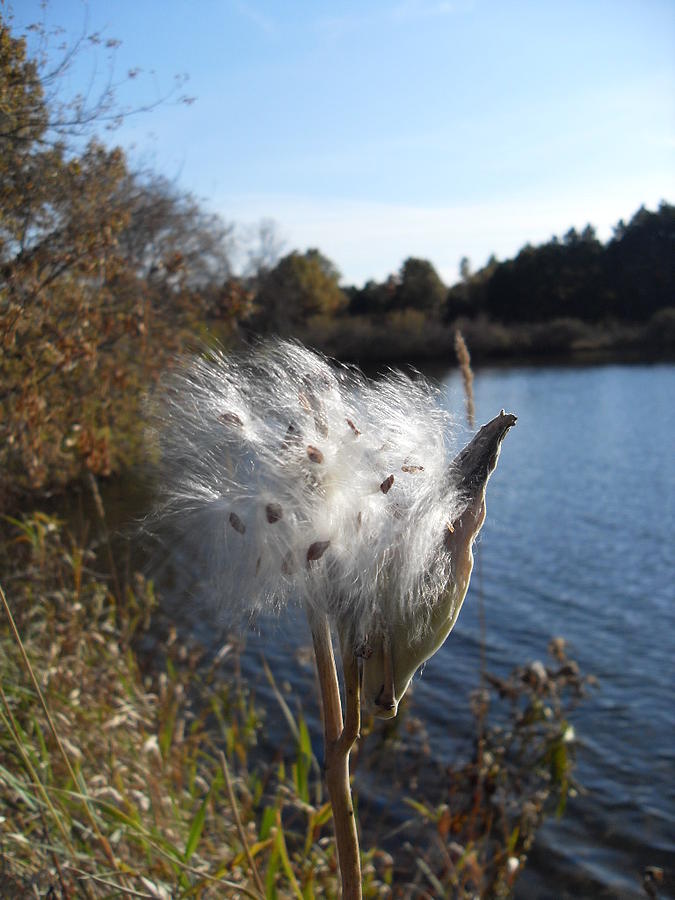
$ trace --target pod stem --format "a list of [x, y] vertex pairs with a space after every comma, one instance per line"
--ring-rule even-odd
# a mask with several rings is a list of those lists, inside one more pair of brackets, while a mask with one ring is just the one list
[[343, 648], [342, 661], [345, 685], [345, 715], [343, 719], [338, 678], [329, 621], [325, 614], [307, 611], [312, 635], [322, 704], [324, 728], [324, 772], [332, 809], [343, 900], [361, 900], [362, 894], [359, 844], [349, 778], [349, 754], [360, 732], [360, 690], [358, 660], [351, 650]]

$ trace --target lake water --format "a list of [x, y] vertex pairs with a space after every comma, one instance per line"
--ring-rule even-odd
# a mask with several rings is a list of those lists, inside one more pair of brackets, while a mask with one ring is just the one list
[[[612, 366], [480, 369], [475, 378], [477, 422], [485, 422], [503, 407], [518, 414], [518, 425], [507, 436], [498, 468], [488, 488], [488, 518], [479, 541], [477, 571], [455, 630], [414, 686], [413, 709], [429, 731], [432, 754], [449, 761], [471, 727], [467, 696], [478, 686], [480, 649], [479, 588], [484, 598], [487, 668], [503, 675], [516, 665], [545, 657], [549, 637], [563, 636], [584, 673], [596, 675], [598, 683], [572, 719], [578, 737], [576, 777], [585, 790], [569, 803], [562, 820], [549, 820], [541, 831], [517, 891], [517, 897], [645, 897], [639, 882], [645, 865], [671, 866], [675, 844], [675, 785], [674, 613], [675, 367], [671, 365]], [[305, 711], [320, 744], [311, 670], [295, 661], [289, 666], [295, 648], [309, 642], [307, 631], [293, 623], [248, 640], [243, 667], [258, 683], [258, 698], [268, 700], [270, 719], [279, 711], [259, 675], [258, 656], [262, 649], [276, 675], [288, 679], [304, 699]], [[464, 400], [457, 371], [439, 378], [446, 405], [461, 419]], [[372, 786], [366, 781], [357, 785], [365, 800]]]
[[[485, 421], [502, 406], [519, 414], [518, 426], [508, 435], [488, 497], [488, 517], [479, 548], [486, 617], [488, 668], [502, 671], [532, 657], [543, 657], [548, 636], [565, 636], [583, 671], [597, 676], [600, 684], [574, 715], [579, 742], [577, 776], [586, 793], [570, 802], [564, 818], [544, 827], [520, 896], [563, 896], [552, 877], [559, 871], [571, 897], [596, 884], [592, 895], [641, 897], [640, 878], [644, 865], [672, 866], [675, 846], [675, 556], [675, 367], [670, 365], [569, 368], [484, 370], [477, 372], [475, 386], [478, 421]], [[436, 666], [431, 664], [419, 685], [416, 701], [428, 696], [430, 705], [443, 693], [446, 673], [462, 663], [462, 682], [474, 672], [479, 626], [476, 604], [468, 603]], [[460, 408], [462, 390], [454, 373], [442, 381], [450, 409]]]

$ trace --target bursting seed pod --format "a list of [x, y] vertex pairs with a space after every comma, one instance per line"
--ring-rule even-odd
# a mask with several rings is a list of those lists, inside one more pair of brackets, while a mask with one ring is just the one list
[[434, 390], [422, 379], [394, 373], [372, 382], [353, 369], [338, 366], [292, 341], [268, 341], [244, 355], [228, 356], [213, 350], [186, 363], [170, 383], [161, 413], [165, 495], [160, 515], [175, 514], [207, 551], [218, 615], [231, 624], [280, 609], [289, 602], [302, 602], [310, 617], [324, 614], [339, 634], [343, 652], [363, 657], [363, 700], [382, 716], [395, 716], [399, 701], [417, 668], [440, 646], [454, 624], [468, 585], [472, 565], [471, 546], [485, 515], [485, 485], [495, 466], [501, 442], [516, 417], [501, 413], [453, 460], [451, 417], [439, 407]]
[[503, 438], [516, 421], [516, 417], [503, 411], [496, 418], [481, 428], [469, 445], [455, 459], [451, 468], [452, 487], [465, 499], [464, 511], [452, 522], [448, 521], [442, 539], [444, 552], [451, 561], [451, 572], [445, 587], [431, 604], [420, 628], [414, 626], [406, 616], [396, 615], [388, 621], [382, 622], [373, 644], [364, 652], [362, 692], [364, 700], [371, 703], [380, 717], [388, 718], [396, 715], [399, 703], [417, 669], [440, 648], [455, 624], [468, 588], [473, 565], [473, 543], [484, 521], [486, 513], [485, 494], [488, 480], [496, 466]]

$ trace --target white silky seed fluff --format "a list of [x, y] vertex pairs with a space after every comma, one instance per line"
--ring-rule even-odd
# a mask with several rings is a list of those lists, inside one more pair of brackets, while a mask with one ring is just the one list
[[450, 416], [439, 408], [434, 390], [422, 379], [394, 373], [373, 382], [354, 369], [337, 366], [293, 341], [265, 341], [244, 355], [210, 351], [183, 362], [167, 387], [159, 414], [163, 499], [158, 517], [172, 516], [204, 548], [214, 608], [223, 621], [233, 625], [296, 600], [327, 613], [359, 641], [396, 613], [411, 621], [411, 635], [422, 628], [428, 612], [451, 576], [451, 561], [443, 545], [444, 529], [462, 513], [463, 501], [451, 484], [449, 435], [453, 432]]

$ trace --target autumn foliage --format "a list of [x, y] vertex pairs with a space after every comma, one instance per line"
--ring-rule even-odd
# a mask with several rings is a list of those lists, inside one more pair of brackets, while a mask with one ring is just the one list
[[75, 105], [65, 118], [61, 107], [55, 117], [45, 97], [44, 76], [36, 62], [27, 57], [25, 41], [13, 38], [7, 25], [0, 25], [0, 496], [56, 489], [86, 470], [106, 475], [135, 460], [142, 430], [141, 399], [198, 320], [204, 318], [208, 305], [218, 306], [221, 320], [230, 313], [221, 288], [227, 274], [227, 230], [219, 219], [205, 215], [193, 200], [159, 177], [131, 172], [121, 149], [108, 149], [94, 139], [82, 140], [82, 131], [92, 112]]

